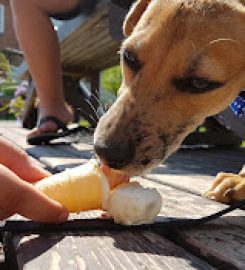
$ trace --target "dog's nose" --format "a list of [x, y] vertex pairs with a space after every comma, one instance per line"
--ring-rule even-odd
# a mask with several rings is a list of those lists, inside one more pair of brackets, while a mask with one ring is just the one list
[[135, 148], [133, 143], [128, 142], [122, 143], [117, 142], [119, 143], [112, 142], [107, 144], [98, 142], [95, 142], [94, 147], [96, 153], [105, 165], [106, 165], [114, 169], [122, 169], [128, 165], [133, 160], [135, 152]]

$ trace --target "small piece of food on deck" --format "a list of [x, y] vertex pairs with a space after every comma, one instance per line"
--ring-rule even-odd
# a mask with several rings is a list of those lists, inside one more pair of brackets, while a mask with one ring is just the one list
[[70, 213], [80, 212], [82, 211], [98, 209], [103, 209], [109, 199], [110, 189], [107, 178], [104, 174], [101, 169], [96, 162], [92, 160], [85, 164], [72, 169], [68, 169], [63, 172], [53, 175], [36, 183], [36, 187], [45, 194], [52, 199], [57, 201], [69, 210]]
[[154, 222], [155, 218], [159, 213], [161, 209], [162, 203], [162, 197], [156, 189], [144, 188], [140, 184], [136, 182], [131, 182], [133, 183], [123, 184], [114, 189], [111, 193], [108, 205], [106, 209], [109, 215], [111, 215], [116, 223], [127, 225], [137, 225]]

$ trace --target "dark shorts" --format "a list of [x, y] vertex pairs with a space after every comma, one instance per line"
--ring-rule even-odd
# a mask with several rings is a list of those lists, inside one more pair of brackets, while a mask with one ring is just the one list
[[98, 0], [80, 0], [79, 4], [73, 9], [69, 11], [60, 13], [50, 14], [48, 15], [51, 17], [58, 20], [68, 20], [72, 19], [81, 14], [88, 15], [92, 13], [96, 5], [97, 1]]
[[[51, 14], [49, 14], [50, 16], [51, 17], [58, 20], [68, 20], [76, 17], [82, 14], [84, 15], [88, 15], [92, 13], [98, 1], [96, 0], [80, 0], [79, 4], [72, 10], [66, 12]], [[122, 7], [122, 8], [129, 9], [132, 4], [135, 0], [112, 0], [112, 3]]]

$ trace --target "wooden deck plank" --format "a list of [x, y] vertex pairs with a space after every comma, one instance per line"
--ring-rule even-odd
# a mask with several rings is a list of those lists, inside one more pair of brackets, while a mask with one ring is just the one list
[[[146, 177], [153, 180], [159, 181], [164, 184], [181, 189], [185, 189], [197, 194], [201, 194], [207, 190], [218, 172], [223, 171], [235, 173], [238, 173], [242, 167], [245, 159], [245, 149], [226, 149], [220, 150], [216, 149], [202, 150], [201, 149], [195, 150], [187, 149], [189, 150], [180, 150], [168, 159], [167, 161], [160, 165], [149, 174]], [[228, 156], [230, 160], [226, 160]]]
[[8, 129], [0, 128], [0, 132], [4, 133], [5, 138], [7, 138], [11, 141], [27, 151], [28, 154], [35, 158], [43, 164], [49, 169], [53, 172], [63, 171], [64, 169], [74, 167], [82, 164], [87, 162], [89, 153], [88, 151], [83, 151], [87, 154], [84, 154], [81, 150], [80, 155], [76, 155], [72, 154], [72, 151], [67, 151], [63, 150], [67, 147], [51, 146], [31, 146], [26, 143], [26, 137], [27, 131], [22, 132], [21, 129], [14, 128], [10, 130]]
[[66, 236], [62, 235], [52, 236], [35, 236], [22, 238], [17, 246], [17, 256], [19, 269], [31, 270], [52, 269], [69, 269], [73, 270], [80, 269], [101, 269], [105, 270], [110, 269], [166, 269], [200, 269], [207, 270], [215, 269], [207, 263], [181, 248], [170, 241], [152, 233], [147, 235], [143, 233], [130, 233], [126, 232], [110, 233], [103, 231], [99, 233], [85, 232], [75, 236]]
[[[189, 248], [199, 256], [210, 262], [214, 265], [218, 266], [223, 264], [223, 269], [244, 269], [245, 261], [245, 239], [244, 235], [245, 221], [245, 210], [236, 210], [208, 224], [199, 227], [199, 228], [183, 231], [179, 231], [174, 234], [169, 236], [170, 240], [176, 241], [187, 248]], [[163, 204], [161, 212], [162, 217], [159, 218], [160, 221], [163, 216], [164, 217], [199, 218], [221, 210], [225, 207], [223, 204], [217, 203], [192, 194], [187, 193], [161, 184], [142, 179], [141, 181], [145, 186], [155, 188], [161, 193], [163, 200]]]
[[[90, 47], [88, 46], [94, 45], [96, 46], [93, 41], [100, 41], [100, 39], [95, 40], [98, 36], [98, 34], [100, 38], [102, 33], [103, 35], [108, 34], [108, 32], [105, 27], [108, 27], [108, 23], [109, 23], [107, 18], [106, 15], [100, 17], [96, 17], [96, 21], [94, 21], [94, 23], [90, 28], [85, 31], [84, 32], [85, 28], [81, 28], [79, 32], [77, 32], [75, 38], [74, 36], [74, 41], [69, 41], [73, 43], [69, 44], [69, 43], [65, 46], [69, 45], [66, 52], [61, 52], [64, 53], [64, 60], [70, 59], [70, 57], [74, 57], [75, 55], [79, 55], [79, 57], [81, 52], [82, 54], [84, 49], [86, 52], [86, 49]], [[73, 49], [72, 51], [68, 51], [68, 48]]]
[[[94, 32], [94, 37], [90, 40], [88, 40], [84, 46], [80, 48], [79, 49], [76, 55], [75, 55], [69, 60], [68, 64], [75, 65], [75, 66], [80, 64], [89, 60], [95, 60], [93, 61], [99, 60], [95, 57], [100, 54], [105, 55], [99, 50], [104, 50], [108, 52], [107, 48], [112, 45], [109, 43], [113, 40], [109, 37], [108, 36], [108, 32], [101, 29], [102, 30], [95, 33]], [[111, 44], [114, 46], [114, 43]]]
[[[79, 37], [80, 38], [73, 41], [75, 42], [69, 45], [70, 47], [68, 48], [73, 49], [69, 53], [64, 55], [64, 63], [73, 62], [71, 61], [75, 59], [75, 55], [76, 56], [80, 57], [80, 54], [83, 54], [83, 50], [85, 51], [90, 48], [88, 47], [93, 45], [96, 46], [93, 41], [96, 41], [97, 36], [98, 34], [101, 38], [101, 34], [104, 36], [102, 37], [106, 36], [104, 25], [106, 22], [105, 18], [103, 22], [103, 27], [99, 27], [96, 25], [90, 29], [88, 29], [88, 32], [82, 32]], [[101, 20], [104, 18], [100, 18]], [[97, 41], [101, 41], [99, 40], [97, 40]]]
[[[118, 262], [121, 258], [119, 254], [124, 250], [124, 256], [133, 263], [137, 270], [140, 265], [137, 263], [141, 262], [141, 268], [148, 267], [147, 269], [155, 269], [149, 267], [149, 260], [154, 262], [161, 269], [183, 269], [188, 265], [187, 269], [192, 269], [193, 263], [196, 265], [195, 259], [191, 264], [187, 263], [185, 256], [193, 258], [190, 254], [192, 253], [206, 261], [211, 265], [220, 269], [236, 269], [243, 270], [245, 263], [245, 249], [243, 248], [245, 244], [244, 232], [245, 222], [245, 211], [241, 210], [236, 210], [222, 218], [205, 225], [193, 229], [176, 231], [174, 234], [167, 234], [168, 240], [153, 233], [139, 233], [133, 234], [128, 232], [114, 233], [102, 232], [92, 233], [84, 232], [77, 235], [69, 236], [53, 235], [48, 238], [55, 243], [51, 248], [49, 243], [48, 250], [43, 250], [44, 244], [41, 236], [37, 242], [37, 247], [33, 250], [42, 249], [42, 254], [32, 254], [32, 261], [29, 269], [46, 258], [50, 258], [51, 254], [56, 253], [62, 258], [64, 250], [63, 249], [67, 250], [66, 246], [72, 246], [76, 253], [86, 265], [91, 257], [97, 260], [102, 269], [117, 269], [114, 264], [118, 263], [121, 268], [128, 269], [125, 265]], [[224, 208], [224, 205], [203, 199], [203, 198], [146, 180], [142, 180], [145, 186], [157, 188], [160, 192], [163, 198], [163, 204], [161, 212], [158, 218], [160, 220], [167, 217], [196, 218], [211, 214]], [[23, 262], [23, 258], [28, 258], [32, 244], [31, 243], [29, 249], [26, 251], [25, 245], [18, 245], [17, 250], [17, 255], [19, 260]], [[98, 217], [101, 211], [91, 211], [72, 216], [72, 218], [77, 218]], [[178, 264], [179, 252], [183, 252], [172, 242], [174, 242], [186, 249], [191, 253], [182, 257], [184, 265]], [[104, 259], [113, 255], [116, 261], [112, 263], [115, 268], [110, 268]], [[76, 261], [76, 257], [71, 250], [68, 256], [72, 262]], [[60, 239], [62, 248], [57, 252], [57, 239]], [[28, 244], [33, 238], [25, 237], [23, 241]], [[175, 262], [167, 260], [168, 257], [173, 257]], [[68, 261], [60, 259], [66, 265]], [[198, 267], [193, 269], [200, 269], [200, 261]], [[104, 254], [100, 254], [103, 249]]]
[[90, 36], [84, 36], [90, 32], [88, 31], [92, 29], [97, 26], [100, 22], [101, 18], [105, 17], [108, 13], [108, 7], [106, 7], [99, 10], [94, 15], [90, 16], [90, 18], [79, 25], [76, 30], [64, 39], [62, 41], [60, 47], [61, 45], [61, 53], [62, 59], [66, 60], [67, 59], [66, 57], [72, 53], [69, 48], [71, 48], [68, 46], [73, 46], [78, 44], [80, 36], [83, 38], [87, 38]]
[[[103, 69], [110, 66], [114, 65], [119, 62], [119, 57], [117, 53], [120, 46], [120, 41], [114, 40], [109, 31], [110, 25], [108, 13], [109, 15], [110, 6], [108, 3], [103, 6], [87, 20], [80, 24], [73, 33], [72, 33], [61, 42], [61, 57], [63, 66], [65, 70], [75, 68], [86, 74], [86, 71]], [[115, 56], [111, 57], [114, 52]]]

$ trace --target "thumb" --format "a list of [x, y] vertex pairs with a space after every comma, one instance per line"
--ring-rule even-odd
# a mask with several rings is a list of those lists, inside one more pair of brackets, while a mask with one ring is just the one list
[[50, 199], [43, 194], [30, 184], [22, 180], [16, 175], [5, 167], [0, 164], [0, 187], [1, 185], [0, 194], [0, 220], [7, 216], [10, 216], [17, 213], [30, 219], [41, 222], [54, 223], [59, 223], [63, 222], [67, 219], [69, 214], [67, 210], [62, 206], [58, 203]]

